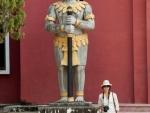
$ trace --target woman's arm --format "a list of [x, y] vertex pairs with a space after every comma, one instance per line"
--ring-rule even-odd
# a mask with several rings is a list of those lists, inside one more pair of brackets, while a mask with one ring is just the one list
[[117, 113], [119, 110], [119, 104], [118, 100], [117, 95], [118, 94], [114, 93], [113, 94], [114, 99], [116, 110]]
[[99, 112], [101, 113], [102, 109], [103, 111], [102, 99], [101, 100], [102, 95], [100, 93], [98, 100], [98, 106], [100, 107], [100, 111]]

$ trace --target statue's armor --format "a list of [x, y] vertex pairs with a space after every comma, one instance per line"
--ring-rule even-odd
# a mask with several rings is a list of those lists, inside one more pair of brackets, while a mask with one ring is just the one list
[[63, 98], [63, 96], [67, 96], [67, 74], [66, 70], [67, 62], [67, 34], [64, 30], [65, 24], [65, 20], [67, 16], [67, 8], [70, 6], [72, 9], [73, 13], [72, 15], [77, 19], [76, 22], [74, 31], [73, 35], [74, 34], [72, 38], [73, 42], [72, 55], [73, 53], [73, 65], [75, 74], [76, 94], [78, 96], [83, 96], [84, 85], [85, 75], [85, 67], [87, 58], [88, 42], [88, 37], [85, 31], [85, 30], [89, 30], [94, 28], [95, 25], [94, 20], [94, 15], [93, 15], [91, 7], [87, 2], [83, 1], [78, 1], [71, 3], [71, 4], [64, 1], [59, 1], [57, 2], [52, 4], [49, 8], [48, 14], [46, 17], [46, 22], [45, 26], [48, 31], [51, 31], [55, 33], [54, 43], [55, 49], [55, 55], [58, 69], [58, 73], [60, 92], [60, 94]]

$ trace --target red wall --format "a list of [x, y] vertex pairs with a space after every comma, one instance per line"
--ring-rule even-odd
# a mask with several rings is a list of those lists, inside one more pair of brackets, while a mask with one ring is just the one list
[[20, 43], [17, 41], [10, 40], [10, 70], [11, 68], [10, 73], [9, 75], [0, 75], [0, 103], [15, 103], [20, 101]]
[[[95, 30], [89, 33], [89, 39], [90, 43], [89, 48], [88, 61], [86, 71], [85, 100], [90, 101], [97, 102], [98, 95], [101, 90], [100, 85], [104, 79], [109, 79], [113, 85], [113, 89], [118, 95], [120, 103], [146, 103], [150, 102], [150, 92], [147, 87], [150, 87], [149, 75], [150, 77], [149, 70], [150, 65], [149, 58], [149, 32], [149, 28], [150, 20], [148, 11], [150, 7], [150, 3], [149, 0], [92, 0], [88, 0], [91, 5], [92, 5], [94, 13], [96, 17], [96, 26]], [[52, 102], [57, 100], [59, 96], [57, 78], [56, 69], [53, 51], [53, 44], [52, 42], [53, 38], [51, 34], [44, 31], [44, 20], [49, 4], [53, 1], [47, 0], [42, 1], [40, 0], [26, 0], [26, 8], [27, 16], [24, 30], [26, 34], [24, 39], [21, 42], [21, 99], [29, 102], [38, 103], [45, 103]]]
[[146, 0], [146, 30], [147, 44], [147, 72], [148, 78], [147, 76], [148, 88], [147, 86], [148, 90], [148, 103], [150, 103], [150, 87], [149, 89], [150, 85], [150, 0]]

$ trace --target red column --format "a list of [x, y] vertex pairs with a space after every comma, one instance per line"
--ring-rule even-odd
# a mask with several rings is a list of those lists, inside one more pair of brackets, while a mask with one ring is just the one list
[[133, 47], [134, 65], [134, 99], [135, 103], [143, 103], [147, 102], [147, 89], [146, 91], [147, 85], [147, 62], [146, 53], [147, 55], [146, 48], [146, 18], [145, 5], [146, 1], [144, 0], [133, 0]]
[[150, 0], [146, 0], [146, 26], [147, 24], [146, 29], [147, 27], [146, 31], [147, 43], [147, 65], [148, 69], [147, 67], [148, 71], [147, 69], [148, 74], [148, 78], [147, 76], [148, 80], [147, 78], [148, 82], [148, 103], [150, 103], [150, 88], [149, 90], [150, 86], [150, 57], [149, 59], [150, 55]]

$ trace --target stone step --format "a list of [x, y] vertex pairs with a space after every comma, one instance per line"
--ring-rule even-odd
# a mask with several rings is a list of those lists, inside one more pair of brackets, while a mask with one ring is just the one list
[[120, 112], [128, 112], [126, 113], [133, 112], [137, 112], [135, 113], [140, 112], [146, 112], [150, 113], [150, 104], [120, 104]]
[[121, 113], [150, 113], [150, 112], [118, 112]]
[[[41, 113], [39, 112], [6, 112], [9, 113]], [[121, 113], [150, 113], [150, 112], [118, 112]], [[4, 113], [5, 112], [0, 112], [0, 113]]]
[[[41, 113], [39, 112], [6, 112], [9, 113]], [[118, 112], [121, 113], [150, 113], [150, 112]], [[0, 112], [0, 113], [4, 113], [5, 112]]]
[[[4, 111], [7, 111], [8, 108], [8, 113], [9, 113], [10, 110], [11, 112], [12, 113], [13, 111], [17, 111], [18, 113], [22, 113], [20, 112], [24, 111], [24, 113], [30, 113], [28, 112], [35, 113], [39, 113], [38, 111], [41, 109], [47, 110], [51, 109], [51, 108], [56, 106], [54, 103], [47, 105], [1, 105], [0, 108], [0, 113]], [[125, 104], [121, 103], [120, 106], [120, 112], [118, 113], [150, 113], [150, 104]], [[70, 106], [74, 109], [76, 109], [76, 107], [79, 107], [79, 108], [84, 105], [78, 105], [77, 103], [75, 108], [72, 104], [70, 105], [69, 103], [69, 107]], [[61, 109], [61, 107], [65, 107], [67, 106], [68, 108], [68, 104], [64, 104], [62, 105], [56, 105], [60, 107]], [[97, 104], [92, 104], [96, 107], [97, 106], [98, 108]], [[83, 106], [86, 107], [90, 107], [86, 105], [85, 105]], [[57, 109], [59, 108], [57, 107], [56, 107]]]
[[[39, 112], [6, 112], [9, 113], [41, 113]], [[0, 113], [4, 113], [5, 112], [0, 112]]]

